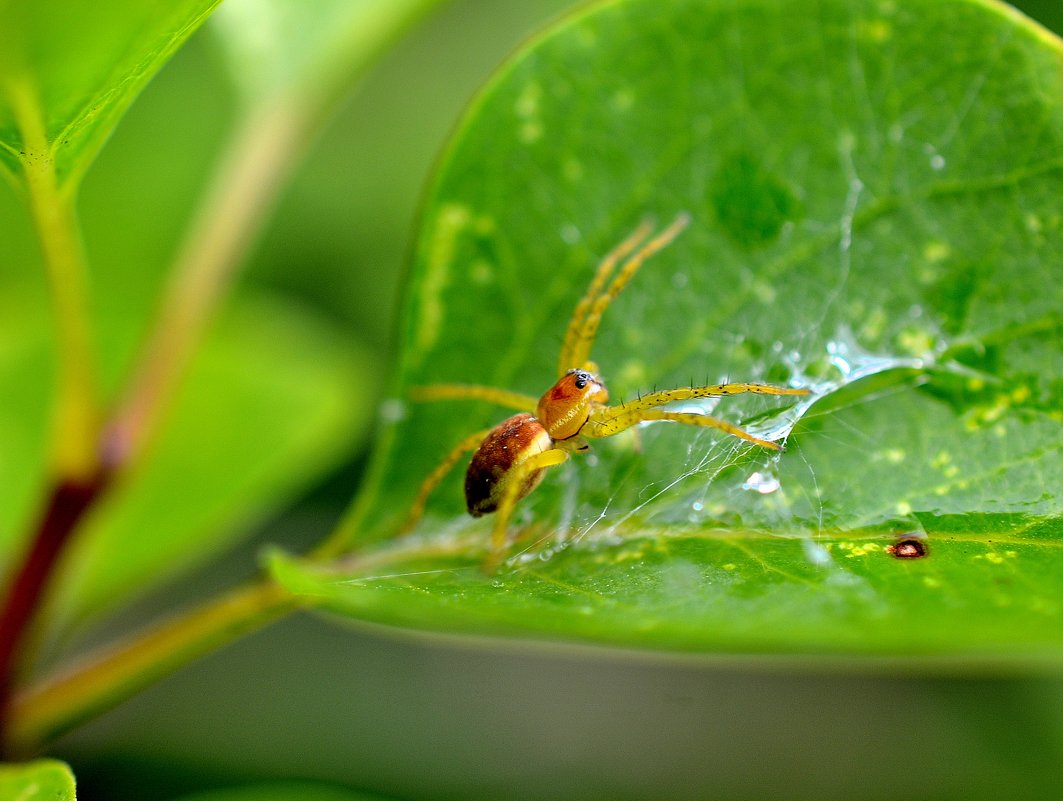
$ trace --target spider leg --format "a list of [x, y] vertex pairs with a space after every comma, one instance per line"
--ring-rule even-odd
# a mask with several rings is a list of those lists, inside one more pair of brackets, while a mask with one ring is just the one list
[[588, 288], [576, 307], [568, 325], [559, 358], [559, 375], [563, 375], [568, 369], [579, 366], [573, 357], [585, 318], [592, 304], [613, 272], [617, 264], [633, 251], [652, 232], [652, 222], [645, 218], [633, 232], [602, 259]]
[[664, 420], [690, 425], [715, 428], [742, 439], [773, 450], [783, 450], [779, 444], [756, 437], [735, 425], [711, 416], [697, 413], [673, 412], [656, 409], [625, 410], [621, 407], [611, 407], [607, 411], [617, 412], [606, 419], [593, 414], [581, 433], [587, 437], [597, 438], [611, 436], [627, 429], [641, 422]]
[[409, 533], [416, 525], [423, 515], [429, 496], [465, 453], [476, 449], [492, 429], [486, 429], [470, 435], [460, 441], [422, 482], [414, 501], [399, 532], [401, 534]]
[[[668, 227], [638, 248], [623, 265], [604, 291], [600, 291], [590, 304], [577, 326], [570, 326], [571, 343], [570, 336], [566, 334], [566, 346], [562, 351], [562, 371], [584, 365], [588, 360], [603, 313], [647, 259], [668, 245], [689, 223], [690, 217], [685, 213], [677, 216]], [[592, 289], [600, 290], [600, 286], [596, 287], [592, 284]], [[578, 319], [574, 314], [573, 323]], [[622, 245], [632, 240], [633, 236]], [[571, 328], [576, 328], [574, 334]]]
[[531, 396], [486, 386], [451, 384], [440, 384], [410, 388], [410, 399], [417, 402], [462, 399], [483, 400], [516, 410], [534, 413], [537, 405], [537, 399]]
[[568, 459], [568, 452], [561, 448], [553, 448], [533, 455], [513, 468], [504, 479], [506, 483], [496, 511], [492, 530], [490, 551], [484, 563], [485, 572], [492, 573], [498, 568], [504, 555], [507, 537], [508, 524], [527, 478], [538, 471], [561, 464]]
[[[683, 413], [682, 419], [676, 418], [674, 413], [666, 413], [670, 416], [647, 416], [647, 412], [663, 405], [679, 401], [707, 397], [718, 397], [746, 393], [777, 395], [808, 395], [810, 390], [799, 388], [790, 388], [751, 383], [731, 383], [727, 384], [685, 387], [653, 392], [616, 406], [599, 408], [592, 412], [588, 424], [581, 433], [590, 438], [606, 437], [629, 429], [641, 421], [664, 419], [688, 424], [715, 427], [746, 440], [775, 449], [780, 449], [777, 445], [754, 437], [734, 425], [706, 415]], [[636, 448], [639, 449], [639, 441], [636, 437]], [[637, 435], [637, 429], [631, 432]]]
[[672, 402], [709, 397], [718, 397], [748, 393], [772, 395], [809, 395], [809, 389], [781, 387], [771, 385], [751, 383], [732, 383], [728, 384], [684, 387], [652, 392], [617, 406], [607, 407], [598, 412], [604, 422], [612, 417], [626, 413], [655, 408]]

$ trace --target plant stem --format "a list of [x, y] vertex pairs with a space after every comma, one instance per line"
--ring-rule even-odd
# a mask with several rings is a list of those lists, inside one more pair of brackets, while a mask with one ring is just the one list
[[105, 461], [117, 469], [138, 458], [152, 434], [205, 329], [271, 207], [296, 154], [307, 116], [293, 100], [274, 96], [246, 114], [231, 139], [179, 256], [150, 337], [146, 340], [129, 381], [104, 434], [103, 449]]
[[15, 572], [0, 612], [0, 719], [6, 729], [11, 690], [14, 682], [20, 645], [24, 642], [26, 630], [37, 608], [55, 564], [65, 544], [88, 508], [103, 490], [107, 479], [100, 473], [95, 480], [84, 482], [68, 481], [57, 485], [46, 506], [34, 538], [25, 558]]
[[98, 460], [99, 413], [88, 311], [87, 271], [76, 220], [72, 188], [60, 186], [36, 93], [30, 80], [16, 74], [1, 86], [13, 110], [22, 139], [21, 164], [31, 212], [41, 247], [52, 296], [57, 335], [58, 375], [51, 447], [51, 487], [30, 543], [21, 561], [16, 563], [0, 609], [0, 724], [4, 720], [23, 642], [59, 557], [82, 517], [108, 484], [108, 476]]
[[[170, 289], [125, 394], [101, 439], [89, 350], [89, 328], [85, 308], [85, 269], [69, 194], [59, 193], [33, 93], [20, 83], [7, 86], [23, 126], [26, 145], [26, 181], [55, 296], [61, 354], [56, 469], [58, 477], [24, 562], [16, 572], [0, 615], [0, 739], [22, 750], [67, 728], [204, 651], [270, 619], [261, 608], [292, 603], [282, 591], [259, 589], [227, 596], [178, 621], [158, 629], [42, 688], [10, 700], [19, 648], [63, 548], [81, 519], [105, 490], [115, 472], [126, 469], [145, 446], [218, 303], [290, 168], [306, 115], [278, 96], [246, 115], [232, 139], [176, 265]], [[28, 718], [38, 722], [27, 727], [21, 722]], [[189, 642], [187, 655], [180, 649]]]
[[53, 472], [63, 479], [86, 482], [98, 469], [98, 436], [101, 417], [97, 399], [91, 329], [88, 313], [88, 289], [87, 270], [76, 219], [73, 188], [60, 186], [55, 173], [53, 155], [41, 115], [41, 109], [32, 85], [27, 79], [12, 78], [4, 86], [23, 139], [22, 164], [32, 217], [37, 231], [52, 296], [58, 343], [58, 372], [57, 403], [52, 441]]
[[300, 602], [274, 583], [263, 581], [227, 593], [149, 630], [87, 656], [58, 675], [47, 679], [17, 694], [11, 703], [4, 747], [7, 755], [25, 756], [87, 719], [91, 718], [180, 667], [217, 648], [265, 625], [299, 606]]

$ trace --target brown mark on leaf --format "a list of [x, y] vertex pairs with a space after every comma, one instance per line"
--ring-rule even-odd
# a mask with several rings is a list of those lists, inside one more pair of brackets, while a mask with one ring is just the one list
[[911, 559], [922, 558], [928, 556], [929, 552], [928, 548], [925, 542], [917, 538], [905, 537], [886, 547], [885, 551], [897, 559]]

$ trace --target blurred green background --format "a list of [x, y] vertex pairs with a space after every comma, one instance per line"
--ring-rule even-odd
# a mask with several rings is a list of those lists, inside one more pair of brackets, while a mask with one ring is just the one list
[[[297, 615], [196, 663], [62, 741], [54, 753], [72, 763], [82, 799], [167, 799], [192, 790], [269, 777], [315, 778], [408, 798], [968, 798], [958, 788], [978, 787], [985, 797], [1040, 798], [1063, 792], [1063, 684], [1061, 678], [930, 677], [868, 671], [842, 675], [776, 665], [633, 654], [583, 648], [422, 636], [371, 628], [344, 628], [310, 615]], [[561, 0], [461, 0], [443, 4], [396, 45], [338, 110], [298, 169], [240, 281], [240, 291], [276, 291], [298, 299], [372, 351], [383, 375], [394, 355], [394, 312], [422, 188], [447, 135], [468, 99], [520, 40], [571, 5]], [[154, 296], [231, 119], [232, 91], [209, 24], [168, 64], [132, 107], [87, 177], [81, 198], [85, 240], [94, 269], [94, 300], [103, 314], [116, 292]], [[333, 525], [357, 486], [366, 453], [353, 448], [343, 466], [217, 564], [150, 597], [99, 632], [100, 637], [252, 574], [261, 545], [276, 542], [296, 551], [317, 542]], [[28, 220], [9, 189], [0, 190], [0, 279], [36, 285], [41, 280], [14, 268], [39, 261]], [[1017, 6], [1058, 32], [1063, 31], [1063, 4], [1056, 0], [1029, 1]]]

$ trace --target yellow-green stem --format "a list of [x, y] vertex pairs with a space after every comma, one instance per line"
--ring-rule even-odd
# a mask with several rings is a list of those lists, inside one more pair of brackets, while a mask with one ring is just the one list
[[275, 199], [277, 191], [291, 167], [306, 125], [307, 113], [292, 97], [272, 97], [247, 113], [231, 139], [179, 256], [149, 339], [142, 348], [137, 364], [108, 428], [105, 445], [108, 462], [117, 468], [137, 458], [144, 449], [195, 349]]
[[11, 703], [6, 745], [8, 755], [28, 755], [85, 720], [97, 715], [162, 677], [216, 648], [265, 625], [298, 606], [299, 602], [274, 583], [263, 581], [234, 591], [206, 603], [150, 630], [113, 645], [70, 666], [59, 675], [47, 678], [17, 694]]
[[97, 394], [94, 353], [88, 310], [88, 286], [87, 267], [78, 229], [73, 186], [61, 186], [56, 175], [52, 149], [48, 140], [36, 91], [28, 79], [15, 77], [6, 82], [4, 90], [11, 105], [23, 140], [22, 165], [31, 213], [36, 227], [52, 294], [58, 343], [58, 381], [52, 447], [53, 470], [59, 478], [80, 481], [88, 480], [98, 468], [98, 438], [101, 419]]

